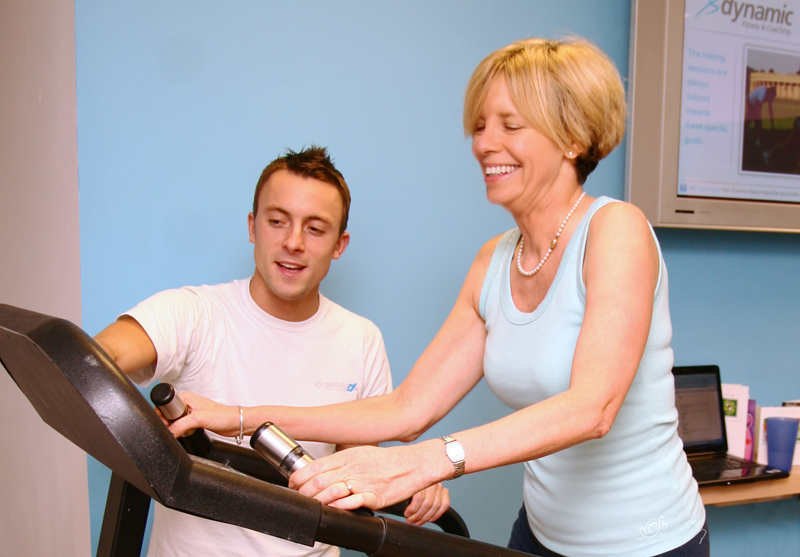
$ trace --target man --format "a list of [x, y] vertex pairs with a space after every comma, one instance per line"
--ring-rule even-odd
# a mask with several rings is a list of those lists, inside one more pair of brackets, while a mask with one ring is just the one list
[[775, 130], [773, 107], [773, 102], [777, 96], [777, 86], [760, 86], [749, 93], [746, 100], [745, 123], [745, 130], [749, 132], [751, 121], [753, 130], [750, 134], [755, 142], [755, 146], [762, 147], [761, 142], [761, 136], [763, 128], [763, 115], [762, 106], [767, 103], [771, 129]]
[[[126, 313], [95, 337], [97, 341], [132, 380], [144, 386], [160, 381], [171, 382], [178, 392], [191, 391], [223, 403], [240, 407], [243, 414], [248, 406], [263, 404], [314, 406], [385, 394], [392, 389], [390, 372], [381, 333], [373, 323], [348, 311], [319, 294], [319, 286], [334, 259], [339, 259], [351, 239], [346, 229], [350, 203], [349, 188], [323, 148], [313, 146], [298, 153], [288, 151], [265, 168], [257, 184], [252, 212], [248, 216], [249, 239], [254, 245], [255, 271], [251, 278], [213, 286], [190, 287], [158, 293]], [[312, 549], [245, 529], [180, 513], [157, 505], [148, 554], [155, 557], [181, 555], [338, 556], [338, 548], [317, 544]], [[446, 490], [438, 486], [417, 495], [406, 514], [410, 522], [418, 523], [445, 511], [449, 500]], [[306, 449], [316, 458], [346, 447], [302, 442]]]

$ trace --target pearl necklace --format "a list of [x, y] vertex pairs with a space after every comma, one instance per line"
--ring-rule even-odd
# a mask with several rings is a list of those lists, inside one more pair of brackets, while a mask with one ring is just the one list
[[523, 250], [524, 237], [521, 237], [519, 251], [517, 259], [517, 266], [518, 272], [524, 276], [529, 277], [535, 275], [543, 266], [557, 245], [560, 236], [566, 224], [583, 199], [587, 192], [583, 192], [568, 213], [562, 222], [547, 252], [536, 267], [531, 271], [525, 271], [522, 267], [521, 261]]

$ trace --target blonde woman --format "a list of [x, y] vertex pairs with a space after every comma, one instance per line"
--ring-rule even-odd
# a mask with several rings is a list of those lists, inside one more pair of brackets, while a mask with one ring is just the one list
[[[582, 187], [589, 173], [623, 138], [626, 113], [624, 91], [618, 72], [606, 55], [587, 41], [530, 39], [514, 43], [488, 56], [475, 70], [465, 95], [464, 126], [485, 181], [488, 201], [506, 208], [518, 226], [486, 243], [476, 257], [449, 317], [399, 388], [390, 394], [351, 403], [301, 411], [283, 407], [258, 407], [245, 409], [245, 430], [250, 431], [269, 419], [297, 438], [352, 444], [369, 444], [391, 439], [412, 441], [447, 414], [482, 378], [514, 412], [495, 422], [444, 437], [398, 447], [360, 447], [323, 458], [295, 473], [290, 482], [299, 492], [340, 508], [382, 507], [437, 482], [511, 463], [524, 463], [523, 508], [512, 532], [510, 547], [542, 555], [709, 556], [704, 508], [677, 434], [666, 270], [654, 233], [640, 211], [629, 204], [588, 196]], [[187, 401], [197, 409], [174, 432], [201, 425], [232, 436], [239, 431], [238, 410], [188, 396]]]

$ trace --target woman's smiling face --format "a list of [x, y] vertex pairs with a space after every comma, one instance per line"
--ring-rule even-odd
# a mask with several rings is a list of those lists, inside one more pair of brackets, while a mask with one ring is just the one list
[[510, 97], [503, 74], [499, 75], [492, 80], [480, 113], [480, 117], [474, 130], [472, 147], [474, 156], [481, 165], [487, 190], [487, 197], [490, 202], [509, 208], [519, 200], [533, 199], [542, 189], [555, 181], [562, 169], [563, 164], [569, 164], [563, 152], [556, 143], [534, 128], [521, 114]]

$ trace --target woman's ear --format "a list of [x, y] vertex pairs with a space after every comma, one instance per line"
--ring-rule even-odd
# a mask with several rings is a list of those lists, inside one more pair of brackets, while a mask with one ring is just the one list
[[573, 144], [570, 149], [570, 150], [565, 153], [565, 156], [571, 160], [575, 160], [579, 156], [581, 151], [578, 145], [577, 144]]

